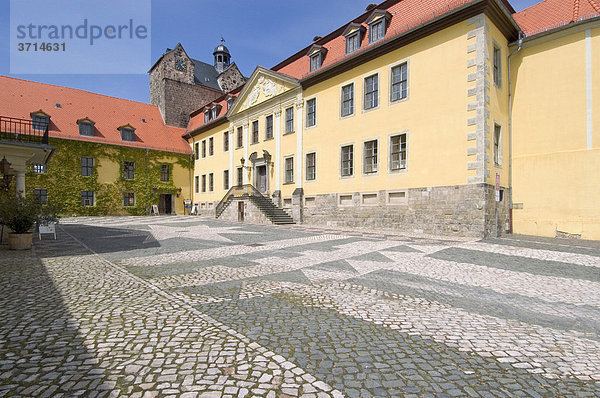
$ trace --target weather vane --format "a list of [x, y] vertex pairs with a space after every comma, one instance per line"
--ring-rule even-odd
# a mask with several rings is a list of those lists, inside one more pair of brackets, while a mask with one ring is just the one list
[[221, 38], [221, 43], [224, 43], [225, 41], [225, 40], [222, 36]]

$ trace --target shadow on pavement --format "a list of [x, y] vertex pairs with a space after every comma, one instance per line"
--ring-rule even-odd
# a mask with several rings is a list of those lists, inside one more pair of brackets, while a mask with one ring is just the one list
[[103, 370], [97, 367], [95, 356], [86, 349], [76, 323], [71, 317], [57, 288], [35, 251], [16, 252], [7, 250], [3, 245], [0, 249], [0, 396], [52, 396], [62, 393], [69, 395], [79, 391], [102, 389], [107, 385], [101, 385], [104, 377]]

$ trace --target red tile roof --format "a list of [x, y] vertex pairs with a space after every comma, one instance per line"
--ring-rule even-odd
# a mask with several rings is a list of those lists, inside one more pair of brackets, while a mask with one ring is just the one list
[[205, 124], [215, 124], [219, 121], [223, 121], [228, 111], [227, 101], [228, 97], [236, 99], [246, 84], [244, 84], [229, 92], [223, 95], [212, 102], [205, 105], [190, 115], [190, 119], [187, 127], [185, 136], [187, 136], [194, 133], [194, 131], [204, 126], [204, 111], [211, 108], [213, 104], [221, 107], [220, 110], [216, 118]]
[[[50, 116], [49, 134], [51, 138], [60, 138], [84, 141], [181, 153], [192, 153], [188, 142], [181, 137], [186, 130], [165, 125], [157, 106], [93, 93], [75, 89], [0, 76], [0, 115], [14, 118], [31, 119], [30, 113], [41, 110]], [[84, 118], [88, 118], [95, 122], [95, 137], [80, 136], [77, 121]], [[122, 141], [118, 128], [128, 124], [135, 128], [135, 142]]]
[[[368, 50], [377, 44], [381, 44], [382, 40], [369, 45], [369, 36], [368, 29], [363, 36], [359, 50], [349, 55], [345, 54], [345, 38], [342, 34], [349, 23], [357, 23], [368, 28], [366, 21], [375, 9], [386, 10], [392, 15], [383, 42], [425, 23], [477, 0], [388, 0], [368, 11], [316, 42], [327, 49], [321, 68], [313, 73], [317, 72], [341, 61], [348, 57]], [[308, 77], [310, 73], [309, 57], [306, 55], [313, 42], [309, 46], [272, 68], [274, 70], [291, 76], [300, 79]], [[510, 12], [515, 12], [507, 2], [502, 1]]]
[[550, 30], [562, 27], [572, 23], [596, 17], [600, 17], [600, 0], [545, 0], [513, 15], [513, 17], [527, 37]]
[[198, 128], [204, 126], [204, 109], [208, 107], [210, 108], [211, 104], [216, 104], [214, 105], [220, 106], [220, 110], [216, 118], [211, 121], [212, 122], [217, 120], [225, 116], [228, 110], [227, 105], [227, 99], [217, 100], [214, 102], [207, 105], [191, 115], [187, 130], [187, 131], [192, 132]]

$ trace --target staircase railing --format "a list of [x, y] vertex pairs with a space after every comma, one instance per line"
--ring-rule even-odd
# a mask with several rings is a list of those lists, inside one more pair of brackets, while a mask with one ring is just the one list
[[217, 219], [225, 209], [229, 202], [235, 198], [247, 197], [249, 196], [260, 197], [264, 197], [252, 184], [241, 185], [233, 186], [229, 189], [222, 199], [215, 208], [215, 215]]

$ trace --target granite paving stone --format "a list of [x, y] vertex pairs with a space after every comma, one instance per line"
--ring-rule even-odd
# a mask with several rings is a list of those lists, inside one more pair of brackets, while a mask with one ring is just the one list
[[111, 397], [600, 397], [600, 244], [514, 236], [480, 241], [394, 234], [387, 231], [347, 231], [298, 225], [272, 226], [225, 222], [207, 217], [183, 216], [151, 216], [143, 217], [82, 217], [60, 220], [57, 239], [35, 240], [32, 251], [13, 253], [0, 244], [0, 396], [64, 397], [71, 396]]

